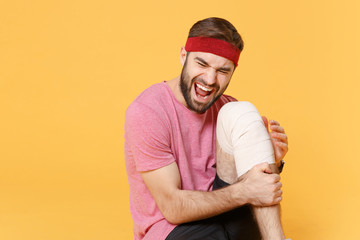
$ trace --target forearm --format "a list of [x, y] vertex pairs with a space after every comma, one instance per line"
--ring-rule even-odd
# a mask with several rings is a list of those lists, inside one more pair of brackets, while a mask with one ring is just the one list
[[246, 204], [246, 200], [239, 194], [241, 187], [241, 183], [233, 185], [217, 190], [209, 192], [196, 191], [182, 190], [178, 190], [170, 196], [166, 203], [158, 203], [163, 214], [168, 221], [174, 224], [179, 224], [211, 217], [233, 209], [242, 205]]

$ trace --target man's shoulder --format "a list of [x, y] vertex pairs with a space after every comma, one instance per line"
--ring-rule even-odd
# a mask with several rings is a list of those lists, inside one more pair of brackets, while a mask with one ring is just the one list
[[154, 84], [147, 88], [137, 96], [133, 102], [142, 102], [146, 103], [158, 100], [165, 96], [166, 94], [166, 84], [165, 82], [162, 82]]
[[160, 104], [167, 100], [165, 100], [168, 96], [166, 95], [168, 95], [165, 82], [161, 82], [152, 85], [139, 94], [129, 106], [128, 108], [130, 108], [142, 106], [146, 106], [151, 108], [152, 106]]
[[159, 116], [163, 115], [163, 112], [166, 111], [166, 107], [168, 104], [170, 96], [166, 87], [166, 82], [161, 82], [153, 85], [149, 87], [139, 94], [135, 99], [128, 107], [126, 111], [126, 118], [139, 118], [150, 117], [151, 115], [155, 115]]

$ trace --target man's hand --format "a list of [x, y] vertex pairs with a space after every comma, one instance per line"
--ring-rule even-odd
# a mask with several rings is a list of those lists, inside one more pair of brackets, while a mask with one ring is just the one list
[[[268, 121], [268, 120], [265, 116], [261, 116], [267, 129], [270, 135], [271, 140], [273, 145], [275, 157], [275, 161], [277, 165], [284, 157], [288, 151], [288, 139], [283, 127], [281, 127], [279, 123], [277, 121], [273, 120]], [[271, 133], [268, 126], [270, 122], [270, 127]]]
[[240, 177], [238, 182], [234, 185], [238, 184], [242, 184], [242, 192], [238, 193], [247, 197], [247, 202], [255, 206], [263, 207], [268, 206], [279, 204], [282, 199], [282, 191], [281, 189], [282, 185], [280, 181], [280, 176], [272, 172], [270, 165], [267, 163], [262, 163], [255, 166], [246, 173]]

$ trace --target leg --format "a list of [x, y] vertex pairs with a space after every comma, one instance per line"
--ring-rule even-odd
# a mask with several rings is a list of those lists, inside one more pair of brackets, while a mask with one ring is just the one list
[[[227, 234], [229, 240], [260, 240], [261, 236], [259, 228], [254, 216], [251, 205], [247, 204], [247, 205], [242, 206], [233, 210], [222, 214], [217, 216], [218, 222], [222, 223]], [[213, 190], [228, 186], [229, 184], [220, 179], [217, 175], [214, 181]]]
[[[265, 127], [261, 117], [254, 106], [247, 102], [233, 102], [225, 105], [221, 110], [218, 117], [217, 128], [217, 173], [219, 177], [230, 184], [235, 182], [240, 177], [258, 163], [267, 162], [274, 165], [274, 158], [273, 149], [270, 138]], [[284, 238], [280, 220], [279, 205], [268, 207], [253, 207], [253, 208], [263, 239], [267, 240], [274, 239], [278, 240]], [[231, 229], [234, 227], [231, 224]]]

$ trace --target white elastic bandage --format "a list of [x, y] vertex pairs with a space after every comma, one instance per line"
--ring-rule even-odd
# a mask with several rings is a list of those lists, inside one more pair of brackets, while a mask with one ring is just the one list
[[266, 129], [263, 121], [255, 106], [248, 102], [231, 102], [224, 105], [221, 109], [218, 115], [216, 134], [218, 142], [223, 151], [234, 156], [235, 160], [236, 169], [238, 177], [245, 173], [254, 166], [260, 163], [267, 162], [270, 164], [275, 162], [274, 159], [274, 152], [270, 137]]

